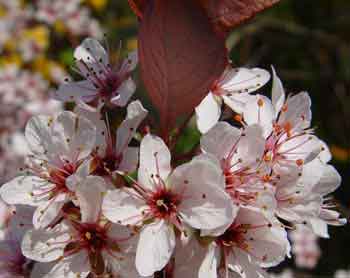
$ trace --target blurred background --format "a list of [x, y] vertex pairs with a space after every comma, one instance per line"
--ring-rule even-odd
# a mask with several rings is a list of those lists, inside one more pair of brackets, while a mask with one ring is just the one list
[[[116, 54], [120, 50], [122, 54], [137, 48], [137, 20], [130, 10], [126, 0], [31, 0], [0, 0], [0, 182], [2, 183], [14, 176], [23, 163], [23, 155], [26, 151], [23, 136], [23, 130], [26, 122], [31, 115], [52, 113], [63, 107], [49, 98], [50, 93], [68, 76], [72, 74], [73, 50], [85, 37], [90, 36], [100, 39]], [[309, 92], [313, 101], [313, 125], [316, 129], [316, 133], [327, 142], [333, 155], [333, 163], [343, 177], [343, 184], [334, 196], [341, 212], [349, 219], [350, 213], [350, 5], [349, 0], [281, 0], [280, 4], [238, 28], [229, 36], [227, 43], [233, 64], [237, 66], [257, 66], [269, 69], [271, 65], [275, 67], [289, 93], [296, 93], [304, 90]], [[330, 229], [331, 238], [327, 240], [319, 239], [305, 231], [292, 232], [290, 236], [293, 243], [294, 259], [289, 260], [275, 270], [277, 277], [291, 278], [296, 277], [323, 277], [350, 278], [350, 226]], [[193, 131], [194, 136], [189, 133], [184, 145], [191, 144], [197, 134]], [[268, 95], [270, 91], [268, 87], [261, 90]], [[142, 86], [138, 90], [141, 95], [143, 90]]]

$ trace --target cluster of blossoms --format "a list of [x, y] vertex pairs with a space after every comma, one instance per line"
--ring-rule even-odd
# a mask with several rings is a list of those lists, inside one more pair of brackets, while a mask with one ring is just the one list
[[26, 3], [18, 0], [0, 0], [0, 7], [1, 12], [0, 21], [0, 28], [1, 32], [0, 39], [0, 49], [7, 51], [15, 51], [19, 52], [25, 61], [31, 61], [39, 56], [49, 47], [48, 43], [50, 30], [46, 25], [41, 24], [42, 22], [55, 27], [58, 32], [67, 32], [74, 36], [101, 36], [101, 28], [95, 19], [91, 18], [90, 11], [87, 7], [81, 5], [82, 0], [65, 0], [49, 1], [43, 0]]
[[[98, 41], [88, 38], [73, 52], [77, 70], [84, 79], [77, 81], [66, 80], [54, 94], [55, 99], [76, 104], [74, 111], [65, 111], [52, 116], [33, 116], [24, 130], [30, 153], [21, 174], [0, 188], [0, 196], [6, 202], [2, 205], [3, 237], [1, 263], [9, 276], [26, 277], [31, 273], [31, 277], [145, 277], [197, 277], [201, 278], [232, 277], [255, 278], [268, 276], [266, 269], [277, 265], [292, 254], [286, 230], [302, 224], [319, 237], [328, 237], [328, 225], [343, 225], [346, 221], [340, 217], [328, 195], [340, 185], [341, 179], [335, 168], [328, 164], [331, 156], [326, 144], [314, 135], [311, 125], [311, 100], [306, 92], [286, 97], [281, 81], [273, 70], [272, 100], [265, 96], [252, 93], [270, 80], [270, 73], [261, 69], [227, 68], [222, 77], [214, 84], [210, 93], [196, 109], [198, 128], [202, 133], [200, 146], [188, 160], [178, 160], [172, 148], [166, 145], [166, 141], [152, 133], [152, 128], [144, 123], [148, 113], [139, 100], [130, 101], [136, 89], [131, 75], [137, 64], [137, 54], [133, 53], [113, 64], [108, 54]], [[223, 102], [236, 113], [234, 125], [227, 121], [219, 121]], [[120, 121], [111, 116], [125, 111], [125, 118]], [[5, 247], [13, 240], [18, 248]]]
[[25, 140], [23, 136], [22, 131], [27, 121], [34, 115], [55, 113], [61, 110], [62, 104], [48, 97], [47, 92], [49, 89], [49, 85], [47, 81], [43, 79], [41, 75], [27, 70], [21, 70], [14, 64], [10, 64], [0, 69], [0, 101], [1, 105], [0, 114], [2, 120], [0, 124], [0, 152], [1, 162], [0, 169], [1, 181], [4, 182], [15, 175], [15, 172], [23, 162], [23, 157], [27, 152], [25, 145]]

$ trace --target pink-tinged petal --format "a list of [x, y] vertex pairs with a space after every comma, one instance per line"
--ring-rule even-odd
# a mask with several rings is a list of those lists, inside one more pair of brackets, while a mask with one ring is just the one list
[[60, 85], [57, 91], [53, 92], [53, 98], [60, 101], [67, 102], [77, 102], [78, 99], [82, 100], [85, 102], [89, 102], [91, 101], [98, 96], [98, 92], [94, 85], [89, 81], [85, 80], [84, 81], [72, 82], [67, 82]]
[[221, 115], [221, 104], [220, 100], [216, 99], [214, 95], [210, 92], [195, 109], [196, 113], [197, 122], [197, 126], [199, 130], [201, 133], [205, 133], [209, 131], [218, 121]]
[[67, 195], [65, 194], [61, 194], [61, 195], [56, 197], [54, 201], [49, 201], [41, 204], [35, 211], [33, 217], [33, 224], [36, 229], [45, 228], [49, 226], [53, 221], [57, 219], [61, 210], [65, 203], [69, 200]]
[[273, 218], [268, 218], [258, 211], [251, 209], [241, 208], [235, 221], [236, 222], [242, 225], [247, 225], [247, 232], [244, 236], [247, 240], [249, 245], [248, 247], [249, 253], [256, 262], [262, 267], [270, 267], [278, 264], [283, 261], [290, 251], [290, 246], [285, 229], [281, 226], [280, 222]]
[[257, 90], [266, 84], [270, 80], [270, 75], [268, 71], [258, 68], [249, 69], [247, 68], [234, 68], [225, 72], [223, 78], [219, 83], [220, 89], [221, 89], [229, 93], [242, 93], [244, 92], [249, 93]]
[[225, 226], [228, 227], [231, 223], [237, 211], [234, 210], [230, 196], [223, 190], [225, 181], [222, 171], [219, 167], [215, 167], [214, 163], [203, 160], [194, 160], [188, 163], [182, 165], [176, 168], [169, 178], [169, 183], [171, 190], [183, 197], [178, 208], [179, 212], [184, 221], [192, 227], [198, 229], [203, 229], [210, 230]]
[[45, 180], [35, 176], [18, 176], [2, 186], [0, 189], [0, 196], [6, 203], [11, 205], [16, 204], [28, 205], [33, 206], [37, 206], [46, 201], [39, 198], [34, 195], [35, 191], [39, 188], [46, 185], [50, 186], [50, 184]]
[[129, 173], [133, 172], [137, 169], [139, 158], [139, 148], [135, 147], [128, 147], [123, 154], [122, 159], [119, 165], [118, 170], [119, 171]]
[[230, 94], [222, 95], [222, 98], [225, 104], [235, 112], [240, 114], [244, 112], [246, 105], [254, 96], [253, 96], [248, 93], [239, 93], [241, 94], [236, 93], [234, 94]]
[[278, 121], [279, 124], [284, 124], [288, 123], [294, 128], [304, 129], [310, 127], [312, 114], [311, 113], [311, 100], [309, 94], [306, 92], [302, 92], [298, 94], [291, 97], [287, 98], [285, 105], [285, 109], [281, 111]]
[[103, 201], [102, 208], [102, 212], [110, 221], [124, 225], [135, 225], [140, 223], [143, 217], [142, 214], [142, 208], [145, 207], [145, 202], [137, 197], [136, 193], [122, 190], [111, 190], [113, 191], [108, 191]]
[[109, 63], [108, 54], [102, 46], [97, 40], [91, 38], [87, 38], [74, 50], [74, 58], [77, 60], [76, 63], [82, 73], [85, 75], [89, 72], [91, 67], [97, 74], [101, 70], [105, 69]]
[[280, 79], [277, 75], [275, 70], [273, 66], [272, 68], [273, 76], [272, 94], [271, 99], [272, 97], [272, 104], [275, 110], [275, 117], [277, 118], [278, 113], [280, 112], [282, 108], [285, 101], [285, 91], [282, 83]]
[[100, 177], [96, 176], [88, 176], [84, 181], [84, 182], [79, 185], [75, 193], [79, 203], [81, 212], [81, 221], [84, 223], [96, 223], [100, 216], [101, 211], [101, 207], [103, 199], [103, 193], [106, 189], [106, 185], [104, 179]]
[[35, 261], [42, 262], [50, 262], [56, 260], [62, 256], [63, 256], [65, 246], [67, 245], [70, 238], [69, 232], [69, 227], [64, 223], [60, 223], [62, 224], [56, 225], [53, 229], [47, 230], [40, 229], [38, 230], [31, 230], [26, 233], [22, 241], [22, 245], [21, 247], [23, 255]]
[[138, 271], [141, 276], [150, 276], [154, 274], [154, 272], [162, 270], [169, 261], [173, 253], [175, 246], [176, 242], [175, 238], [175, 234], [172, 226], [168, 225], [165, 221], [162, 220], [157, 222], [146, 225], [140, 232], [140, 237], [137, 248], [136, 257], [136, 267]]
[[237, 153], [233, 156], [233, 160], [230, 165], [237, 163], [240, 168], [244, 167], [248, 167], [252, 168], [260, 164], [264, 154], [266, 141], [263, 136], [263, 130], [261, 126], [256, 124], [249, 126], [241, 132], [241, 138], [238, 143], [236, 148]]
[[80, 116], [89, 120], [96, 128], [96, 137], [95, 148], [100, 156], [104, 156], [109, 138], [109, 136], [105, 121], [103, 117], [99, 111], [94, 111], [96, 112], [89, 111], [78, 106], [74, 109], [75, 113]]
[[121, 67], [121, 71], [122, 73], [129, 72], [133, 71], [137, 66], [138, 62], [138, 54], [137, 50], [133, 50], [135, 51], [130, 52], [127, 57], [123, 60], [123, 63]]
[[122, 83], [118, 88], [115, 93], [116, 95], [116, 97], [111, 98], [111, 103], [117, 106], [123, 107], [127, 105], [128, 102], [134, 93], [136, 89], [136, 86], [134, 81], [130, 78], [129, 78], [123, 82]]
[[324, 141], [320, 140], [321, 146], [321, 151], [318, 157], [319, 157], [320, 160], [324, 163], [328, 163], [332, 159], [332, 155], [328, 146]]
[[206, 255], [203, 260], [198, 272], [198, 278], [214, 278], [218, 277], [217, 274], [217, 270], [220, 264], [220, 255], [219, 250], [214, 242], [208, 246]]
[[57, 262], [51, 270], [50, 272], [46, 274], [43, 278], [62, 278], [60, 277], [69, 278], [74, 278], [79, 277], [84, 278], [88, 276], [90, 272], [90, 269], [88, 257], [86, 252], [82, 251], [80, 252], [65, 258]]
[[[184, 244], [182, 241], [177, 241], [177, 242], [174, 254], [175, 254], [174, 277], [189, 278], [198, 277], [198, 271], [203, 261], [207, 254], [207, 250], [206, 246], [201, 245], [196, 238], [192, 237], [188, 237], [189, 241]], [[206, 277], [216, 277], [214, 276], [208, 276]]]
[[47, 159], [49, 156], [58, 152], [58, 150], [53, 143], [51, 127], [53, 118], [48, 116], [33, 116], [28, 122], [25, 129], [25, 135], [28, 145], [28, 146], [32, 153], [41, 158]]
[[164, 181], [166, 180], [171, 170], [171, 155], [169, 150], [161, 138], [148, 134], [142, 139], [140, 147], [140, 164], [138, 172], [138, 180], [143, 186], [152, 190], [155, 186], [155, 182], [159, 177]]
[[321, 209], [321, 211], [319, 217], [323, 220], [327, 222], [327, 224], [335, 226], [342, 226], [347, 224], [347, 219], [345, 218], [341, 218], [341, 214], [336, 211], [328, 209]]
[[60, 148], [60, 154], [66, 159], [72, 162], [85, 158], [90, 154], [93, 149], [95, 145], [96, 139], [96, 128], [90, 121], [71, 112], [66, 111], [59, 114], [55, 120], [53, 121], [52, 128], [53, 144]]
[[327, 222], [319, 218], [315, 217], [308, 219], [307, 223], [309, 224], [315, 234], [320, 237], [325, 238], [329, 238], [328, 227]]
[[75, 173], [66, 178], [65, 184], [68, 189], [73, 192], [75, 192], [79, 184], [81, 184], [86, 178], [86, 177], [90, 175], [91, 171], [91, 169], [92, 159], [87, 159], [81, 164], [75, 172]]
[[148, 111], [143, 107], [140, 101], [133, 101], [128, 105], [127, 110], [127, 115], [125, 119], [121, 124], [117, 130], [116, 137], [117, 138], [116, 147], [117, 154], [122, 154], [127, 148], [129, 143], [135, 134], [138, 127], [147, 115]]
[[275, 119], [275, 111], [270, 100], [266, 97], [261, 95], [256, 95], [255, 97], [250, 99], [246, 105], [243, 114], [244, 121], [249, 125], [258, 124], [263, 128], [265, 137], [269, 136], [273, 128], [272, 124]]
[[201, 141], [201, 148], [203, 152], [208, 153], [213, 155], [220, 161], [225, 158], [227, 158], [235, 146], [238, 142], [241, 136], [241, 131], [237, 128], [233, 127], [229, 124], [225, 122], [219, 122], [208, 132], [202, 136]]

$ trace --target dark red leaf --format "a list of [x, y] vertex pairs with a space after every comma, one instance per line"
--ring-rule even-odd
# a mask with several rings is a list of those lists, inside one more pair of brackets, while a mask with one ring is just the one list
[[222, 74], [227, 63], [227, 52], [224, 44], [224, 40], [216, 35], [204, 11], [198, 7], [196, 1], [182, 0], [149, 0], [140, 25], [139, 34], [139, 55], [141, 71], [141, 75], [150, 98], [159, 112], [163, 135], [173, 128], [176, 120], [180, 116], [186, 116], [190, 114], [208, 92], [211, 85]]
[[214, 25], [216, 30], [222, 33], [226, 34], [234, 28], [234, 27], [251, 18], [258, 13], [272, 6], [281, 0], [197, 0], [200, 5], [205, 8], [209, 17]]

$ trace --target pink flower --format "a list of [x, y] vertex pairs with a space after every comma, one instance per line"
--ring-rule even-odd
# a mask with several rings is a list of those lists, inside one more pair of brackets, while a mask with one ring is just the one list
[[76, 61], [77, 70], [85, 80], [74, 82], [67, 82], [61, 85], [58, 90], [54, 95], [55, 98], [62, 101], [74, 101], [78, 104], [87, 109], [94, 109], [87, 105], [93, 102], [97, 102], [98, 109], [104, 104], [115, 106], [125, 106], [135, 91], [136, 87], [131, 77], [131, 73], [135, 68], [137, 64], [137, 56], [136, 52], [130, 53], [126, 59], [115, 65], [111, 65], [108, 54], [98, 41], [91, 38], [86, 38], [81, 45], [77, 47], [74, 53], [74, 57]]

